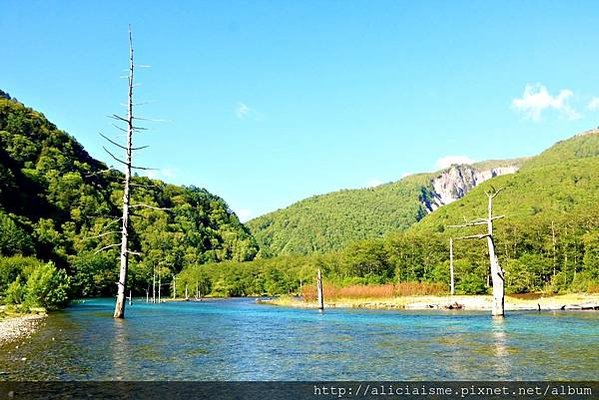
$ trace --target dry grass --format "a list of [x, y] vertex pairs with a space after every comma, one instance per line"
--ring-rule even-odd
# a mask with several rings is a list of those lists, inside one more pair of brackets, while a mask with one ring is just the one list
[[[325, 299], [378, 299], [405, 296], [439, 295], [446, 292], [445, 285], [440, 284], [413, 282], [399, 283], [401, 284], [369, 285], [353, 285], [345, 287], [339, 287], [329, 284], [324, 284], [324, 293]], [[305, 287], [301, 294], [306, 301], [315, 301], [317, 295], [315, 287]]]

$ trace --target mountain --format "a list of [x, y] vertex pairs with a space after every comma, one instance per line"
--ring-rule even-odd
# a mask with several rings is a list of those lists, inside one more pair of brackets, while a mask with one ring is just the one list
[[[269, 258], [260, 258], [248, 263], [229, 262], [224, 265], [213, 265], [187, 269], [180, 274], [182, 281], [192, 285], [196, 282], [212, 282], [211, 291], [216, 294], [259, 293], [279, 294], [313, 290], [316, 270], [320, 269], [328, 286], [349, 287], [359, 296], [369, 293], [363, 285], [389, 284], [379, 291], [397, 288], [412, 293], [444, 292], [449, 289], [450, 270], [449, 239], [453, 238], [455, 285], [457, 294], [480, 294], [489, 292], [489, 259], [486, 240], [458, 240], [463, 237], [487, 232], [485, 226], [454, 228], [466, 220], [486, 217], [488, 201], [486, 192], [495, 189], [500, 191], [493, 204], [493, 215], [505, 217], [494, 222], [494, 241], [500, 264], [505, 271], [506, 292], [511, 293], [546, 292], [576, 292], [599, 293], [599, 130], [592, 130], [558, 143], [537, 156], [521, 160], [501, 162], [493, 161], [470, 166], [455, 166], [435, 174], [421, 174], [375, 189], [339, 192], [306, 200], [278, 213], [291, 220], [299, 215], [307, 216], [311, 208], [320, 212], [319, 219], [332, 209], [350, 205], [354, 215], [366, 215], [359, 207], [359, 200], [372, 202], [368, 208], [376, 208], [377, 195], [386, 201], [380, 209], [405, 211], [404, 204], [389, 199], [402, 197], [423, 217], [406, 229], [393, 231], [384, 236], [356, 241], [339, 250], [307, 255], [286, 255]], [[495, 169], [518, 167], [518, 172], [500, 175], [504, 171]], [[275, 238], [289, 237], [289, 232], [274, 230]], [[318, 219], [309, 219], [312, 228], [318, 227]], [[427, 214], [427, 203], [432, 208], [444, 204]], [[380, 219], [389, 214], [379, 213]], [[369, 227], [374, 222], [366, 220]]]
[[501, 188], [503, 192], [494, 200], [494, 213], [506, 215], [506, 223], [515, 223], [534, 226], [540, 220], [551, 221], [574, 221], [599, 214], [599, 208], [596, 201], [599, 191], [599, 130], [591, 130], [559, 142], [538, 155], [524, 161], [517, 173], [495, 178], [482, 184], [460, 200], [436, 211], [411, 228], [412, 232], [444, 231], [446, 226], [464, 219], [485, 215], [487, 206], [485, 192], [492, 187]]
[[[0, 257], [19, 255], [32, 256], [47, 261], [52, 261], [71, 275], [79, 295], [109, 294], [114, 293], [118, 260], [116, 245], [120, 239], [119, 225], [123, 175], [91, 157], [73, 137], [60, 130], [40, 113], [11, 98], [7, 93], [0, 91]], [[253, 237], [221, 198], [201, 188], [176, 186], [136, 175], [133, 180], [132, 252], [130, 272], [131, 286], [139, 292], [146, 287], [154, 272], [163, 277], [170, 277], [188, 265], [227, 260], [245, 261], [253, 259], [258, 249]]]
[[316, 196], [298, 202], [288, 207], [251, 220], [247, 224], [259, 245], [263, 256], [267, 257], [288, 254], [307, 254], [341, 249], [350, 243], [359, 240], [380, 237], [392, 231], [407, 229], [433, 211], [462, 197], [474, 187], [487, 180], [497, 176], [516, 172], [526, 159], [496, 160], [470, 165], [453, 165], [446, 169], [432, 173], [410, 175], [398, 181], [371, 188], [347, 190]]

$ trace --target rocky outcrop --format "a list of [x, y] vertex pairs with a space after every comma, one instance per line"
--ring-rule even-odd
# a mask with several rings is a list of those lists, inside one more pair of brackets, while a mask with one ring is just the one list
[[436, 177], [431, 182], [431, 187], [424, 190], [421, 196], [421, 202], [429, 213], [444, 205], [448, 204], [461, 198], [473, 188], [483, 182], [500, 175], [511, 174], [517, 172], [519, 168], [518, 166], [505, 166], [492, 168], [485, 170], [480, 170], [471, 165], [454, 165], [444, 170]]

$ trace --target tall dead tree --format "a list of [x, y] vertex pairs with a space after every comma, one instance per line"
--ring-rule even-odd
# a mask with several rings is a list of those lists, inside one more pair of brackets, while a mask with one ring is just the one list
[[132, 165], [132, 155], [134, 151], [141, 150], [149, 146], [133, 147], [133, 136], [135, 132], [145, 129], [134, 125], [134, 119], [133, 110], [134, 104], [133, 100], [134, 74], [135, 69], [133, 45], [131, 27], [129, 27], [129, 52], [128, 83], [127, 112], [126, 116], [122, 116], [115, 114], [110, 117], [120, 123], [124, 123], [124, 128], [115, 124], [115, 127], [125, 133], [126, 139], [125, 145], [122, 145], [102, 134], [99, 134], [112, 145], [124, 151], [125, 155], [124, 159], [119, 158], [105, 147], [104, 150], [115, 160], [124, 166], [123, 196], [122, 215], [119, 219], [121, 223], [121, 242], [103, 247], [100, 251], [113, 247], [120, 246], [120, 264], [117, 296], [114, 314], [114, 318], [124, 318], [125, 312], [126, 290], [126, 285], [129, 261], [129, 254], [141, 255], [129, 249], [129, 239], [131, 208], [137, 206], [143, 207], [147, 206], [143, 204], [131, 205], [132, 170], [150, 170], [151, 168], [136, 166]]
[[453, 253], [453, 238], [450, 238], [450, 289], [450, 293], [452, 297], [455, 293], [455, 287], [454, 274]]
[[504, 316], [505, 312], [504, 307], [505, 297], [504, 278], [504, 272], [499, 264], [498, 258], [496, 254], [493, 233], [493, 221], [504, 217], [503, 215], [499, 216], [492, 216], [493, 199], [504, 189], [497, 190], [491, 186], [491, 190], [485, 193], [488, 197], [487, 212], [487, 218], [482, 218], [459, 225], [451, 226], [455, 228], [460, 228], [472, 226], [483, 225], [487, 225], [487, 233], [483, 234], [471, 235], [458, 238], [459, 239], [487, 239], [488, 250], [490, 261], [491, 278], [493, 289], [493, 293], [492, 316]]
[[130, 224], [129, 220], [130, 186], [132, 166], [132, 155], [133, 123], [133, 91], [134, 65], [132, 35], [130, 27], [129, 29], [129, 65], [128, 88], [127, 117], [123, 120], [126, 124], [127, 135], [125, 152], [126, 155], [124, 164], [125, 168], [123, 199], [122, 216], [121, 248], [120, 259], [120, 267], [117, 298], [115, 307], [114, 318], [124, 318], [125, 312], [125, 293], [129, 259], [129, 248], [128, 239]]

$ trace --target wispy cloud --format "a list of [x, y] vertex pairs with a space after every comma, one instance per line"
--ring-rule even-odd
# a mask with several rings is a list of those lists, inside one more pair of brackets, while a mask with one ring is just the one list
[[248, 117], [253, 111], [249, 106], [242, 102], [238, 102], [236, 107], [234, 111], [237, 118], [240, 119], [244, 119]]
[[367, 186], [369, 188], [373, 188], [379, 186], [384, 183], [380, 180], [375, 178], [368, 181]]
[[552, 96], [544, 85], [538, 83], [536, 84], [527, 84], [521, 97], [512, 100], [512, 108], [523, 114], [527, 118], [536, 122], [540, 121], [542, 115], [545, 110], [556, 110], [562, 118], [571, 119], [578, 119], [581, 115], [574, 109], [570, 105], [568, 100], [574, 96], [572, 91], [568, 89], [563, 89], [556, 96]]
[[589, 102], [587, 105], [587, 109], [593, 111], [599, 111], [599, 97], [593, 97]]
[[435, 166], [438, 169], [444, 169], [449, 167], [454, 164], [471, 164], [476, 161], [467, 156], [455, 155], [449, 155], [440, 158], [436, 161]]
[[243, 223], [248, 221], [253, 215], [253, 211], [249, 209], [243, 208], [236, 211], [236, 214], [241, 222]]
[[251, 120], [255, 121], [260, 122], [264, 120], [264, 115], [260, 112], [254, 108], [245, 103], [240, 101], [236, 105], [233, 110], [235, 115], [237, 119], [242, 120]]

